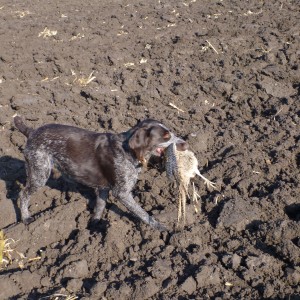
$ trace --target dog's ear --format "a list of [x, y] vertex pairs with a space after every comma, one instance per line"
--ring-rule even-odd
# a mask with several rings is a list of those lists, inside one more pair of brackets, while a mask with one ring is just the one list
[[134, 152], [137, 158], [143, 165], [146, 164], [145, 154], [147, 146], [148, 137], [148, 133], [147, 129], [143, 128], [138, 128], [129, 139], [129, 146]]
[[129, 139], [129, 144], [130, 148], [134, 150], [134, 149], [144, 147], [146, 146], [147, 132], [148, 131], [144, 128], [140, 128], [136, 130]]

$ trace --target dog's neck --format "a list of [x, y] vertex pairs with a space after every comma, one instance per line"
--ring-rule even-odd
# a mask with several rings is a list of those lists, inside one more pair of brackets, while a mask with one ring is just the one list
[[129, 138], [131, 137], [132, 133], [130, 130], [129, 131], [119, 134], [120, 138], [122, 142], [122, 146], [126, 153], [130, 155], [127, 155], [128, 159], [133, 163], [136, 169], [139, 169], [146, 166], [144, 165], [147, 165], [147, 161], [146, 159], [142, 160], [138, 159], [134, 150], [130, 148], [129, 143]]

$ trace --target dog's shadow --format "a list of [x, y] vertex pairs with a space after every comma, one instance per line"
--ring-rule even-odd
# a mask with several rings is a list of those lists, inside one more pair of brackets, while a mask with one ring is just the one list
[[[8, 156], [2, 156], [0, 159], [0, 172], [1, 188], [5, 190], [0, 191], [4, 194], [6, 193], [6, 198], [12, 201], [15, 211], [18, 220], [20, 220], [21, 215], [17, 203], [17, 201], [21, 187], [21, 184], [25, 184], [26, 177], [25, 166], [24, 161]], [[2, 186], [5, 185], [5, 187]]]
[[[18, 205], [18, 201], [19, 195], [26, 183], [26, 174], [25, 165], [24, 161], [18, 159], [10, 156], [2, 156], [0, 159], [0, 180], [5, 186], [5, 191], [1, 191], [4, 195], [6, 192], [6, 198], [12, 201], [13, 205], [16, 215], [17, 221], [21, 220], [21, 212]], [[67, 179], [56, 170], [55, 169], [51, 171], [51, 175], [46, 184], [49, 188], [58, 190], [63, 193], [64, 191], [67, 195], [71, 192], [76, 192], [80, 193], [83, 197], [87, 199], [89, 207], [92, 211], [94, 205], [94, 201], [95, 195], [93, 189], [89, 188], [78, 183], [72, 182]], [[0, 186], [1, 189], [1, 183]]]
[[[1, 192], [6, 194], [6, 198], [12, 201], [16, 216], [17, 221], [21, 221], [21, 212], [18, 203], [19, 195], [26, 183], [26, 173], [24, 161], [10, 156], [2, 156], [0, 159], [0, 193], [1, 191], [1, 180], [5, 185], [6, 190]], [[69, 193], [74, 192], [78, 193], [87, 200], [89, 212], [92, 214], [95, 204], [96, 195], [93, 189], [71, 180], [71, 179], [59, 173], [59, 171], [54, 168], [51, 173], [51, 175], [46, 184], [49, 188], [58, 190], [62, 193], [65, 193], [66, 198], [68, 201]], [[88, 224], [88, 228], [93, 232], [105, 232], [108, 226], [108, 222], [102, 219], [99, 225], [92, 222]], [[107, 203], [107, 208], [113, 211], [120, 216], [125, 216], [130, 219], [137, 219], [132, 214], [126, 211], [122, 211], [118, 207], [111, 203]], [[161, 170], [161, 161], [156, 158], [151, 158], [148, 164]], [[9, 224], [4, 229], [9, 228], [16, 224]], [[134, 190], [133, 193], [135, 195]]]

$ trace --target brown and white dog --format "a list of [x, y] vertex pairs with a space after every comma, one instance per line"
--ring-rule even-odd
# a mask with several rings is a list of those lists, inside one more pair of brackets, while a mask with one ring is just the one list
[[27, 178], [26, 185], [20, 196], [22, 221], [27, 224], [33, 221], [28, 209], [30, 195], [46, 184], [54, 164], [59, 170], [81, 183], [95, 189], [97, 197], [92, 220], [98, 222], [101, 218], [108, 197], [109, 189], [112, 193], [122, 203], [137, 217], [154, 228], [161, 230], [166, 230], [165, 226], [158, 222], [145, 211], [134, 199], [131, 192], [136, 182], [142, 165], [146, 163], [151, 155], [161, 155], [164, 149], [172, 143], [176, 143], [178, 150], [184, 150], [188, 147], [186, 142], [176, 136], [165, 126], [156, 120], [148, 119], [141, 122], [126, 132], [118, 134], [92, 132], [87, 130], [71, 126], [56, 124], [48, 124], [35, 129], [28, 127], [18, 115], [14, 119], [15, 126], [28, 138], [24, 153]]

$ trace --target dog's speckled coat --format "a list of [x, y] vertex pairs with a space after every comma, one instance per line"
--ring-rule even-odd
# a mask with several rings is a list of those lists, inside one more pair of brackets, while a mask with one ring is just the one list
[[[142, 164], [158, 149], [165, 148], [174, 142], [180, 145], [179, 148], [185, 149], [187, 145], [184, 141], [178, 138], [159, 122], [151, 119], [144, 120], [128, 131], [120, 134], [98, 133], [71, 126], [56, 124], [48, 124], [34, 130], [29, 127], [18, 116], [14, 118], [15, 126], [28, 138], [24, 153], [27, 176], [26, 185], [20, 196], [21, 202], [21, 215], [24, 223], [30, 223], [33, 219], [30, 215], [28, 208], [30, 196], [39, 188], [45, 185], [50, 175], [54, 163], [61, 171], [79, 182], [95, 189], [97, 198], [92, 221], [99, 221], [105, 208], [109, 190], [112, 190], [113, 195], [121, 201], [133, 214], [152, 227], [164, 231], [165, 227], [149, 215], [133, 198], [131, 192], [137, 180]], [[160, 150], [155, 154], [161, 154]]]

